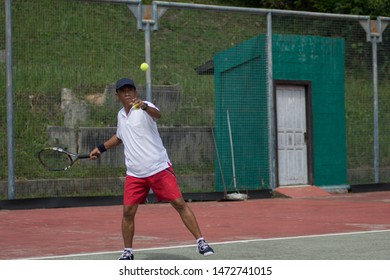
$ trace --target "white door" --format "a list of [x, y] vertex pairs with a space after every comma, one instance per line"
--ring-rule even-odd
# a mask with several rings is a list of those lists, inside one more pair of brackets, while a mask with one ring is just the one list
[[303, 185], [308, 184], [308, 170], [306, 137], [306, 112], [305, 91], [305, 87], [301, 86], [276, 86], [277, 127], [278, 172], [279, 185]]

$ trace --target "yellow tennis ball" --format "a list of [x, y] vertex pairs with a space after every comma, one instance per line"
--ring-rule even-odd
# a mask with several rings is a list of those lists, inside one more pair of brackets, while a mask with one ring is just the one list
[[147, 71], [149, 69], [149, 65], [145, 62], [140, 65], [140, 69], [143, 71]]

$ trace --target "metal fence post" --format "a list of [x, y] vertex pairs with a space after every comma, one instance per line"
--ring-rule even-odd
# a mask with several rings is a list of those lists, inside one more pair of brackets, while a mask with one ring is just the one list
[[372, 60], [373, 66], [373, 91], [374, 91], [373, 95], [374, 117], [374, 167], [375, 183], [379, 183], [380, 181], [379, 166], [379, 136], [378, 113], [378, 82], [377, 59], [377, 38], [376, 36], [372, 36], [372, 52], [373, 62]]
[[11, 200], [15, 198], [15, 191], [14, 184], [15, 186], [14, 171], [15, 173], [14, 166], [14, 109], [13, 105], [14, 101], [13, 90], [12, 60], [12, 17], [11, 0], [6, 0], [5, 4], [6, 12], [6, 47], [7, 81], [7, 124], [8, 158], [8, 199]]
[[151, 72], [151, 58], [150, 39], [150, 23], [149, 21], [145, 21], [144, 27], [145, 37], [145, 60], [149, 67], [146, 72], [146, 100], [152, 102], [152, 91]]
[[272, 189], [276, 189], [276, 177], [275, 170], [276, 172], [275, 163], [275, 147], [274, 114], [274, 102], [273, 71], [273, 59], [272, 46], [273, 42], [272, 38], [273, 34], [272, 29], [272, 14], [270, 11], [267, 15], [267, 69], [268, 103], [268, 107], [269, 133], [268, 138], [269, 136], [269, 144], [268, 142], [269, 150], [269, 167], [270, 185]]
[[382, 42], [382, 34], [385, 29], [387, 24], [382, 25], [380, 17], [375, 20], [360, 21], [360, 23], [365, 30], [367, 34], [367, 41], [371, 42], [372, 46], [373, 85], [373, 106], [374, 130], [373, 134], [374, 138], [374, 177], [375, 183], [380, 183], [380, 175], [379, 152], [379, 125], [378, 90], [378, 72], [377, 49], [377, 43]]

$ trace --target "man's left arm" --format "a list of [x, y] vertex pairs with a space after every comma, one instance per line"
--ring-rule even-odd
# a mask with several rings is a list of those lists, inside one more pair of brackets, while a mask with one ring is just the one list
[[140, 107], [140, 108], [150, 115], [153, 119], [158, 120], [160, 117], [161, 119], [161, 114], [159, 110], [153, 107], [148, 105], [148, 103], [144, 102], [143, 101]]

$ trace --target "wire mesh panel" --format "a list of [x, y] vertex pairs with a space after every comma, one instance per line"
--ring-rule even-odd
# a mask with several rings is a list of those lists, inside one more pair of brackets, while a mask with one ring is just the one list
[[[211, 173], [217, 178], [207, 190], [257, 189], [268, 186], [268, 171], [267, 150], [253, 139], [262, 139], [266, 146], [268, 133], [263, 133], [267, 128], [267, 119], [266, 52], [264, 36], [261, 43], [247, 45], [247, 41], [266, 32], [266, 18], [261, 15], [238, 13], [225, 13], [218, 11], [201, 11], [190, 9], [175, 9], [171, 8], [159, 21], [159, 29], [153, 34], [152, 45], [153, 76], [155, 84], [171, 84], [182, 88], [180, 105], [177, 109], [166, 113], [161, 122], [167, 125], [192, 126], [206, 126], [208, 130], [207, 141], [198, 142], [192, 152], [200, 156], [200, 161], [194, 161], [193, 156], [187, 156], [185, 161], [179, 161], [172, 158], [175, 167], [187, 173]], [[231, 141], [228, 132], [227, 111], [230, 115]], [[253, 123], [263, 122], [263, 130]], [[260, 113], [256, 114], [256, 108], [263, 108]], [[169, 48], [163, 43], [169, 41]], [[255, 163], [255, 158], [262, 159]], [[233, 54], [224, 56], [225, 52]], [[197, 22], [196, 26], [190, 22]], [[261, 84], [262, 90], [257, 86]], [[262, 64], [261, 68], [255, 67]], [[188, 141], [189, 145], [195, 144]], [[235, 172], [237, 178], [233, 178]]]
[[230, 183], [230, 189], [258, 189], [269, 187], [268, 146], [268, 96], [266, 58], [266, 41], [264, 35], [258, 35], [224, 51], [219, 52], [214, 56], [216, 89], [215, 110], [215, 126], [217, 142], [219, 146], [220, 161], [223, 168], [217, 178], [222, 177], [226, 183]]
[[[336, 102], [334, 93], [336, 89], [332, 88], [331, 76], [339, 70], [338, 66], [323, 73], [316, 70], [321, 79], [313, 90], [313, 96], [316, 90], [327, 91], [327, 96], [317, 104], [313, 103], [313, 111], [328, 110], [313, 116], [313, 123], [321, 123], [321, 129], [314, 129], [314, 141], [321, 141], [321, 145], [317, 145], [314, 152], [317, 156], [314, 165], [314, 169], [331, 170], [333, 164], [338, 169], [347, 163], [340, 157], [340, 153], [345, 153], [339, 148], [346, 145], [348, 176], [348, 183], [360, 183], [372, 181], [373, 144], [372, 139], [373, 132], [372, 89], [372, 63], [371, 46], [366, 40], [366, 33], [357, 19], [350, 19], [307, 16], [287, 16], [279, 15], [273, 17], [273, 32], [277, 34], [290, 34], [343, 40], [345, 57], [344, 56], [345, 66], [344, 74], [345, 84], [345, 104], [342, 99]], [[323, 176], [330, 178], [335, 176], [332, 171]], [[334, 113], [338, 110], [343, 110], [346, 106], [344, 115]], [[323, 63], [319, 62], [315, 65], [319, 68], [323, 67]], [[330, 131], [327, 137], [322, 133], [326, 130]], [[346, 129], [345, 136], [340, 132]], [[334, 59], [333, 54], [328, 60]], [[323, 166], [318, 166], [319, 160]], [[318, 56], [314, 51], [313, 56]]]
[[[126, 5], [57, 0], [13, 2], [13, 73], [15, 121], [14, 125], [15, 137], [15, 158], [16, 198], [53, 195], [52, 188], [59, 195], [83, 194], [84, 186], [79, 185], [76, 192], [69, 187], [58, 187], [58, 179], [65, 179], [107, 177], [118, 177], [124, 174], [123, 160], [119, 159], [117, 164], [103, 164], [107, 159], [95, 162], [89, 162], [66, 172], [47, 172], [37, 161], [37, 152], [45, 146], [58, 146], [72, 152], [86, 152], [105, 140], [103, 138], [113, 134], [116, 130], [100, 132], [97, 128], [91, 133], [82, 128], [116, 127], [116, 113], [121, 106], [116, 100], [114, 87], [115, 81], [121, 77], [130, 76], [139, 81], [145, 76], [137, 68], [144, 59], [144, 36], [137, 29], [136, 20]], [[7, 180], [7, 172], [5, 166], [7, 156], [3, 147], [6, 147], [5, 126], [4, 95], [1, 95], [1, 156], [4, 160], [0, 172], [0, 180]], [[20, 180], [37, 180], [47, 187], [47, 195], [44, 188], [37, 190], [31, 187], [27, 192], [20, 189]], [[85, 193], [91, 195], [107, 194], [106, 185], [102, 181], [99, 188], [95, 181], [96, 187]], [[4, 88], [4, 71], [1, 71], [1, 87]], [[68, 186], [74, 185], [76, 181], [68, 181]], [[114, 156], [119, 152], [110, 151]], [[5, 63], [0, 63], [2, 70]], [[121, 183], [117, 187], [121, 191]], [[5, 29], [1, 28], [2, 36]], [[3, 35], [0, 42], [4, 42]]]
[[379, 122], [378, 124], [379, 128], [379, 169], [380, 171], [379, 176], [380, 182], [389, 182], [390, 178], [390, 129], [389, 125], [390, 121], [390, 82], [390, 18], [382, 19], [382, 26], [385, 28], [382, 34], [382, 41], [378, 43], [377, 65], [378, 69], [378, 106], [379, 114], [378, 118]]
[[0, 9], [0, 64], [0, 126], [0, 154], [2, 158], [0, 165], [0, 180], [4, 180], [8, 177], [6, 175], [7, 173], [7, 139], [7, 100], [6, 77], [6, 22], [4, 8], [3, 4]]

